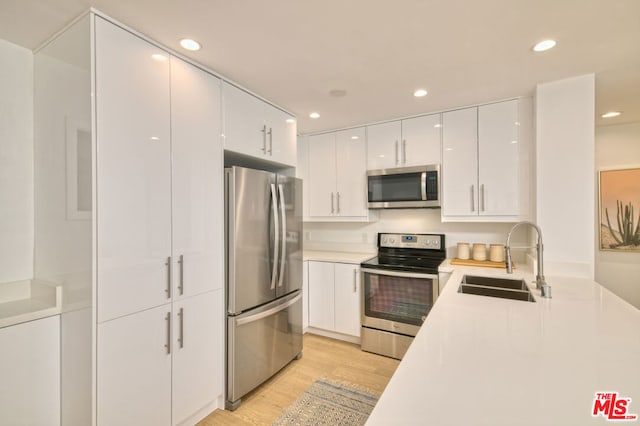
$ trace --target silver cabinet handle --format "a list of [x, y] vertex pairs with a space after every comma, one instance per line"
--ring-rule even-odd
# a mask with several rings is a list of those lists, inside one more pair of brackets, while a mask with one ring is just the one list
[[167, 286], [165, 290], [168, 300], [169, 298], [170, 300], [172, 291], [171, 292], [172, 280], [172, 265], [171, 256], [168, 256], [165, 264], [167, 267]]
[[402, 159], [403, 164], [406, 164], [406, 158], [407, 160], [406, 153], [406, 140], [403, 139], [402, 144], [402, 153], [403, 161]]
[[480, 205], [480, 209], [483, 213], [485, 210], [485, 197], [484, 184], [481, 184], [480, 186], [479, 203]]
[[184, 347], [184, 309], [180, 308], [178, 315], [179, 319], [179, 336], [178, 340], [179, 344], [179, 347], [182, 348]]
[[262, 129], [261, 131], [263, 135], [263, 146], [261, 149], [265, 154], [267, 153], [267, 149], [266, 134], [267, 136], [266, 128], [266, 124], [264, 124]]
[[395, 159], [396, 165], [399, 165], [399, 144], [397, 139], [395, 142]]
[[165, 317], [166, 325], [166, 342], [165, 346], [167, 355], [171, 353], [171, 313], [169, 312], [168, 311]]
[[334, 194], [332, 191], [331, 196], [331, 213], [334, 214]]
[[337, 206], [336, 214], [340, 214], [340, 194], [338, 191], [336, 194]]
[[178, 262], [180, 266], [179, 271], [179, 284], [178, 288], [179, 290], [179, 294], [182, 295], [184, 294], [184, 255], [180, 255]]
[[358, 270], [356, 269], [354, 269], [353, 290], [353, 293], [356, 293], [357, 291], [357, 276]]
[[474, 212], [475, 210], [475, 198], [474, 200], [475, 192], [474, 185], [471, 185], [471, 192], [470, 190], [471, 198], [471, 211]]
[[270, 156], [272, 156], [273, 140], [273, 132], [271, 127], [270, 127], [268, 132], [269, 138], [269, 147], [268, 152]]
[[273, 263], [272, 268], [271, 285], [269, 289], [274, 290], [275, 288], [277, 272], [278, 257], [279, 247], [279, 225], [278, 210], [276, 189], [275, 184], [271, 184], [272, 207], [273, 211], [274, 229], [274, 242]]
[[287, 232], [285, 203], [284, 194], [284, 189], [282, 184], [279, 184], [278, 186], [280, 202], [281, 216], [282, 228], [281, 232], [282, 244], [280, 264], [280, 272], [278, 282], [278, 287], [282, 287], [284, 272], [285, 268], [286, 250], [286, 232]]

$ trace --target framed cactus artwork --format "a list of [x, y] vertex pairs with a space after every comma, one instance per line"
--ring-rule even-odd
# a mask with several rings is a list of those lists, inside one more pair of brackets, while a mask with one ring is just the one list
[[600, 229], [600, 250], [606, 250], [640, 252], [640, 167], [636, 168], [604, 169], [599, 171]]

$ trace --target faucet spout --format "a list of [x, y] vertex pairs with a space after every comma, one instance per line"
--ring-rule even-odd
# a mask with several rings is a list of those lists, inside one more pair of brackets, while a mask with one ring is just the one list
[[523, 221], [515, 224], [508, 233], [505, 246], [506, 269], [509, 274], [513, 273], [510, 242], [511, 236], [515, 229], [522, 225], [531, 226], [537, 231], [537, 241], [536, 248], [537, 260], [536, 283], [536, 287], [541, 290], [542, 297], [547, 298], [551, 298], [551, 287], [546, 283], [543, 270], [543, 242], [541, 228], [533, 222]]

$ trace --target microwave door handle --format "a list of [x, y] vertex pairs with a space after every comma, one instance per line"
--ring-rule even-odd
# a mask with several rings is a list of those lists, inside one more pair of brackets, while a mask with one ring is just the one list
[[422, 172], [421, 175], [421, 197], [423, 201], [426, 201], [427, 199], [427, 190], [426, 185], [427, 180], [426, 178], [427, 174], [426, 172]]

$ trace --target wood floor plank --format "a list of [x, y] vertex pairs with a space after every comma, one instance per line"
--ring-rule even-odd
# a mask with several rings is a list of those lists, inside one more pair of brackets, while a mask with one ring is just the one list
[[357, 345], [307, 333], [303, 338], [303, 355], [301, 359], [291, 363], [264, 384], [244, 397], [240, 406], [236, 411], [217, 410], [201, 421], [198, 426], [258, 426], [271, 425], [282, 413], [291, 404], [317, 379], [322, 378], [350, 383], [378, 394], [383, 391], [399, 364], [397, 360], [361, 351]]

